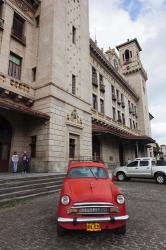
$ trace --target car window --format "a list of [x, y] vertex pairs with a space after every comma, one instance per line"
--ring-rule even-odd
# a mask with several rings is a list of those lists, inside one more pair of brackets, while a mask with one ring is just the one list
[[148, 166], [149, 165], [149, 161], [142, 160], [144, 161], [140, 161], [140, 166]]
[[152, 161], [152, 166], [156, 166], [156, 162], [154, 161]]
[[134, 161], [130, 163], [126, 166], [129, 167], [134, 167], [138, 166], [138, 161]]
[[91, 167], [83, 167], [73, 168], [70, 170], [69, 171], [67, 177], [70, 178], [108, 178], [108, 175], [106, 171], [105, 170], [105, 169], [98, 167], [93, 167], [89, 166]]

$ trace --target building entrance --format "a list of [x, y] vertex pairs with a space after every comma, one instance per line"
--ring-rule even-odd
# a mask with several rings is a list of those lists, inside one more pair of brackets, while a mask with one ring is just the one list
[[8, 121], [1, 116], [0, 117], [0, 172], [8, 172], [9, 168], [9, 164], [10, 150], [11, 144], [12, 130], [10, 125]]

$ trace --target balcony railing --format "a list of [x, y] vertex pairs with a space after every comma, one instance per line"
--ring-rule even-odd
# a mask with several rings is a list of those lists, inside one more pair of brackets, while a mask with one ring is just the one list
[[0, 16], [0, 29], [2, 29], [3, 31], [4, 27], [4, 21]]
[[22, 34], [13, 29], [12, 28], [11, 35], [12, 37], [17, 40], [25, 46], [26, 44], [26, 37]]

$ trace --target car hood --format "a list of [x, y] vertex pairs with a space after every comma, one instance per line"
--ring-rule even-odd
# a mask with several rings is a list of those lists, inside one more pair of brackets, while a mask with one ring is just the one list
[[112, 202], [113, 200], [113, 193], [112, 195], [113, 184], [110, 179], [76, 179], [68, 179], [64, 184], [64, 194], [66, 190], [68, 194], [69, 194], [73, 202], [86, 202], [91, 201], [91, 202], [95, 201], [99, 202]]

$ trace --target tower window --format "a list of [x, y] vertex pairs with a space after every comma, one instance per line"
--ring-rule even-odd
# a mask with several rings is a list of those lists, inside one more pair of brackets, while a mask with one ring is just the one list
[[74, 75], [72, 75], [72, 94], [74, 94], [75, 96], [76, 92], [76, 76]]
[[125, 53], [125, 60], [128, 61], [129, 61], [130, 55], [130, 54], [129, 50], [126, 50]]
[[76, 43], [76, 30], [75, 26], [72, 26], [72, 41], [75, 45]]

